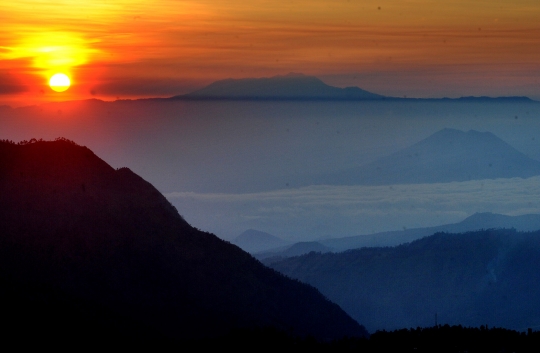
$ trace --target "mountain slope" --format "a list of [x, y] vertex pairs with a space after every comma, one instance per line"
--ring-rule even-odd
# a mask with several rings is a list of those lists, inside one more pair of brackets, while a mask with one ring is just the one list
[[522, 233], [511, 230], [486, 230], [475, 232], [457, 234], [439, 233], [408, 244], [390, 248], [367, 248], [352, 250], [337, 254], [310, 254], [273, 263], [269, 266], [287, 275], [313, 285], [329, 298], [337, 303], [356, 319], [362, 321], [369, 330], [433, 326], [436, 314], [439, 323], [469, 326], [488, 325], [522, 330], [540, 323], [540, 306], [537, 299], [540, 294], [540, 275], [537, 270], [540, 265], [540, 232]]
[[373, 185], [433, 183], [517, 177], [526, 178], [540, 174], [540, 162], [529, 158], [489, 132], [480, 132], [472, 130], [465, 132], [453, 129], [443, 129], [414, 145], [368, 164], [343, 172], [330, 175], [323, 182], [330, 184], [364, 184]]
[[321, 100], [365, 100], [382, 99], [386, 97], [369, 92], [356, 87], [339, 88], [327, 85], [322, 81], [315, 77], [292, 73], [287, 75], [264, 78], [228, 79], [217, 81], [199, 90], [186, 95], [172, 97], [172, 99], [188, 98], [197, 99], [260, 99], [283, 100], [293, 99], [304, 100], [308, 99]]
[[188, 338], [219, 336], [234, 328], [271, 326], [292, 331], [300, 335], [313, 335], [322, 339], [365, 334], [364, 330], [336, 305], [326, 300], [313, 288], [288, 279], [265, 267], [240, 249], [209, 234], [193, 228], [180, 217], [173, 206], [151, 185], [125, 167], [116, 171], [87, 149], [68, 141], [54, 141], [17, 145], [0, 142], [0, 281], [3, 302], [12, 302], [5, 317], [15, 320], [22, 309], [32, 322], [47, 322], [47, 313], [53, 312], [66, 319], [65, 323], [42, 325], [37, 332], [45, 332], [45, 336], [57, 337], [62, 330], [76, 331], [86, 339], [107, 336], [96, 332], [106, 332], [120, 341], [124, 337], [138, 341], [146, 339], [153, 341], [158, 337], [176, 341]]

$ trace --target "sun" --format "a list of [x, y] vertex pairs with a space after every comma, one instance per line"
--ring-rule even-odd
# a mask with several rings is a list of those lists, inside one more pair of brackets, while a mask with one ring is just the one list
[[71, 82], [69, 78], [66, 74], [60, 73], [55, 73], [49, 80], [49, 85], [51, 89], [57, 92], [63, 92], [67, 90], [70, 86]]

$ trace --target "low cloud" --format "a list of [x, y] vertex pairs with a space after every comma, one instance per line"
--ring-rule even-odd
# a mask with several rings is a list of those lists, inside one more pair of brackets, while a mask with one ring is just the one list
[[135, 96], [146, 97], [169, 97], [189, 93], [200, 87], [200, 83], [193, 81], [182, 79], [156, 78], [137, 78], [129, 77], [123, 78], [111, 79], [93, 86], [89, 93], [94, 96], [127, 96], [131, 97]]
[[28, 86], [22, 84], [18, 81], [11, 75], [7, 73], [0, 71], [0, 95], [8, 95], [22, 93], [28, 91]]
[[241, 194], [207, 194], [188, 192], [173, 192], [165, 195], [188, 221], [199, 228], [211, 231], [224, 238], [232, 238], [248, 228], [258, 229], [292, 240], [306, 240], [373, 233], [383, 231], [432, 226], [460, 221], [476, 212], [491, 212], [512, 215], [540, 213], [540, 176], [526, 179], [516, 178], [433, 184], [421, 184], [382, 186], [314, 186], [268, 192]]

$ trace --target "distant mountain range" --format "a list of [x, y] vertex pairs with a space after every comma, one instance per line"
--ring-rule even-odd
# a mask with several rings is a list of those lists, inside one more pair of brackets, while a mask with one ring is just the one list
[[473, 180], [519, 177], [526, 178], [540, 174], [540, 161], [534, 160], [528, 157], [489, 132], [481, 132], [473, 130], [466, 132], [448, 128], [439, 131], [419, 142], [409, 147], [365, 165], [360, 166], [350, 170], [336, 173], [321, 177], [319, 183], [331, 185], [382, 185], [457, 182]]
[[373, 234], [327, 239], [310, 242], [302, 242], [286, 245], [281, 244], [273, 248], [256, 251], [250, 251], [254, 257], [265, 262], [266, 264], [284, 259], [288, 257], [303, 255], [313, 251], [322, 253], [333, 252], [338, 252], [365, 247], [383, 247], [394, 246], [414, 241], [440, 232], [459, 233], [489, 229], [512, 229], [525, 232], [540, 230], [540, 214], [532, 214], [516, 216], [510, 216], [487, 212], [483, 213], [476, 213], [457, 223], [421, 228], [414, 228], [402, 230], [382, 232]]
[[312, 253], [297, 257], [292, 257], [268, 265], [288, 276], [313, 285], [331, 300], [336, 302], [358, 321], [363, 322], [370, 331], [433, 326], [437, 323], [450, 325], [503, 327], [522, 331], [540, 325], [540, 271], [540, 232], [523, 233], [512, 230], [486, 230], [458, 234], [438, 233], [407, 244], [395, 247], [355, 249], [340, 253]]
[[516, 216], [510, 216], [486, 212], [484, 213], [476, 213], [457, 223], [421, 228], [414, 228], [396, 231], [391, 231], [372, 234], [322, 240], [321, 243], [337, 251], [343, 251], [356, 248], [368, 247], [394, 246], [416, 240], [439, 232], [458, 233], [488, 229], [515, 229], [519, 231], [536, 231], [540, 230], [540, 214], [532, 214]]
[[186, 339], [217, 337], [235, 329], [271, 326], [301, 336], [309, 335], [322, 339], [365, 335], [366, 331], [335, 304], [330, 302], [312, 287], [291, 280], [264, 266], [240, 249], [214, 236], [191, 227], [155, 188], [127, 168], [114, 169], [85, 147], [63, 139], [56, 141], [33, 141], [21, 145], [0, 141], [0, 298], [5, 305], [1, 316], [10, 324], [4, 331], [4, 336], [14, 340], [34, 339], [41, 342], [107, 344], [137, 345], [142, 342], [180, 342]]
[[255, 253], [263, 251], [270, 249], [285, 247], [292, 244], [278, 237], [265, 232], [249, 229], [242, 233], [233, 240], [232, 243], [238, 246], [245, 251], [251, 253]]
[[169, 98], [175, 100], [181, 99], [186, 100], [327, 100], [346, 101], [369, 100], [445, 101], [468, 102], [486, 101], [493, 102], [534, 102], [527, 97], [518, 96], [502, 97], [489, 97], [483, 96], [479, 97], [441, 98], [430, 99], [422, 98], [405, 98], [384, 96], [364, 90], [358, 87], [351, 87], [341, 88], [328, 85], [316, 77], [297, 73], [261, 78], [227, 79], [216, 81], [201, 89], [187, 94], [174, 96]]
[[255, 253], [252, 254], [254, 257], [260, 260], [265, 260], [265, 263], [268, 264], [270, 260], [268, 259], [273, 259], [270, 261], [278, 261], [284, 258], [303, 255], [312, 252], [324, 253], [337, 251], [335, 249], [324, 245], [317, 241], [308, 241], [306, 242], [298, 242], [288, 246], [276, 248], [268, 250]]
[[339, 88], [328, 85], [316, 77], [292, 73], [287, 75], [264, 78], [229, 79], [217, 81], [197, 91], [181, 96], [172, 97], [172, 99], [184, 98], [195, 99], [224, 99], [241, 100], [245, 99], [266, 100], [322, 100], [372, 100], [383, 99], [386, 97], [369, 92], [356, 87]]

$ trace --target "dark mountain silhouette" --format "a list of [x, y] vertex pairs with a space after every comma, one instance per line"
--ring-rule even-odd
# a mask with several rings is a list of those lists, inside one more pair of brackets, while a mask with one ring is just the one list
[[440, 233], [401, 246], [382, 248], [364, 248], [336, 254], [332, 253], [322, 254], [313, 253], [272, 263], [271, 267], [289, 276], [313, 285], [329, 298], [337, 303], [356, 319], [364, 323], [369, 330], [432, 326], [437, 318], [439, 324], [460, 324], [466, 326], [486, 325], [520, 330], [540, 325], [540, 305], [537, 299], [540, 294], [540, 274], [537, 269], [540, 265], [540, 232], [523, 233], [512, 230], [485, 230], [458, 234]]
[[460, 325], [438, 325], [423, 327], [402, 328], [392, 331], [378, 331], [371, 334], [369, 338], [348, 338], [336, 341], [319, 343], [309, 339], [300, 340], [279, 332], [268, 330], [253, 330], [249, 332], [236, 332], [225, 339], [206, 340], [197, 346], [204, 350], [224, 350], [224, 347], [232, 347], [237, 351], [250, 351], [259, 346], [264, 342], [265, 350], [290, 350], [293, 346], [295, 351], [304, 352], [359, 352], [366, 353], [399, 352], [431, 353], [435, 352], [446, 353], [460, 353], [464, 352], [485, 353], [517, 352], [522, 353], [537, 353], [540, 349], [540, 332], [530, 328], [518, 331], [483, 325], [479, 327], [464, 327]]
[[[261, 78], [226, 79], [216, 81], [203, 88], [187, 94], [174, 96], [166, 99], [179, 100], [286, 100], [332, 100], [340, 101], [373, 100], [403, 101], [414, 102], [453, 102], [466, 103], [470, 102], [511, 103], [523, 103], [536, 102], [524, 96], [489, 97], [485, 96], [471, 96], [455, 98], [405, 98], [384, 96], [367, 91], [357, 87], [351, 87], [341, 88], [328, 85], [318, 78], [300, 73], [288, 73], [290, 74]], [[158, 101], [164, 98], [151, 98]]]
[[[324, 253], [333, 251], [333, 249], [323, 245], [321, 243], [314, 241], [307, 242], [299, 242], [287, 247], [282, 250], [278, 250], [255, 253], [252, 255], [259, 260], [273, 258], [273, 262], [283, 258], [303, 255], [312, 252]], [[264, 263], [268, 263], [267, 259]]]
[[453, 129], [443, 129], [410, 147], [404, 149], [368, 164], [343, 172], [330, 175], [321, 182], [328, 184], [359, 184], [378, 185], [432, 183], [518, 177], [526, 178], [540, 174], [540, 161], [533, 160], [515, 149], [491, 133], [471, 130], [467, 132]]
[[415, 352], [419, 353], [438, 352], [456, 353], [461, 352], [495, 353], [506, 352], [538, 352], [540, 348], [540, 332], [528, 327], [526, 334], [523, 329], [519, 331], [483, 325], [479, 327], [464, 327], [460, 325], [435, 325], [425, 328], [416, 327], [412, 328], [403, 328], [392, 332], [384, 331], [379, 331], [370, 336], [370, 340], [362, 340], [364, 343], [358, 351], [373, 353], [378, 352]]
[[259, 231], [252, 229], [250, 229], [245, 231], [238, 236], [233, 240], [233, 244], [238, 246], [245, 251], [252, 253], [264, 251], [270, 249], [285, 247], [291, 244], [290, 243], [280, 238], [265, 232]]
[[86, 148], [65, 140], [51, 142], [33, 141], [22, 146], [0, 141], [0, 282], [4, 322], [10, 323], [6, 337], [49, 340], [103, 343], [112, 337], [118, 342], [162, 342], [204, 337], [215, 337], [232, 329], [270, 326], [300, 335], [312, 335], [321, 339], [363, 335], [367, 332], [339, 308], [311, 287], [289, 279], [264, 266], [237, 247], [190, 226], [154, 187], [126, 168], [115, 170]]
[[533, 231], [540, 230], [540, 214], [532, 214], [516, 216], [510, 216], [486, 212], [484, 213], [476, 213], [457, 223], [443, 225], [431, 227], [406, 229], [406, 230], [382, 232], [373, 234], [321, 240], [322, 244], [332, 249], [336, 252], [365, 247], [395, 246], [401, 244], [413, 241], [439, 232], [458, 233], [485, 229], [502, 228], [513, 228], [519, 231]]
[[386, 97], [369, 92], [356, 87], [339, 88], [328, 85], [316, 77], [291, 73], [287, 75], [264, 78], [228, 79], [217, 81], [199, 90], [185, 95], [172, 97], [171, 99], [201, 99], [264, 100], [376, 100], [383, 99]]

